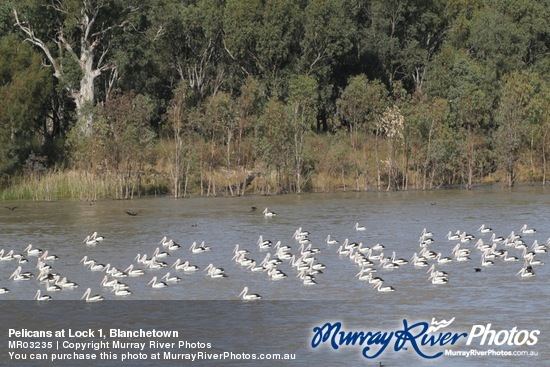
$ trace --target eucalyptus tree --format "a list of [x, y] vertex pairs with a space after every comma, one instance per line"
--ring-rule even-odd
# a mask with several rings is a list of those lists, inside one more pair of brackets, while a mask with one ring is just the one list
[[113, 38], [131, 27], [131, 17], [138, 12], [141, 1], [135, 0], [63, 0], [53, 1], [46, 4], [37, 0], [29, 0], [16, 5], [13, 9], [14, 22], [27, 40], [44, 54], [54, 75], [67, 91], [76, 105], [77, 117], [82, 124], [80, 128], [83, 136], [91, 136], [93, 132], [93, 120], [89, 108], [95, 104], [95, 82], [99, 76], [115, 69], [109, 58]]

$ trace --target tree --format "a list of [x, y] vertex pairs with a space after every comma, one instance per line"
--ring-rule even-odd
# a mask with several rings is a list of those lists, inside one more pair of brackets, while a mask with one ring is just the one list
[[46, 7], [54, 19], [50, 32], [46, 33], [43, 29], [37, 29], [33, 24], [40, 21], [37, 17], [44, 14], [37, 10], [41, 8], [40, 2], [31, 1], [31, 7], [21, 15], [16, 7], [12, 10], [17, 27], [25, 34], [25, 39], [43, 52], [53, 70], [53, 74], [66, 89], [75, 103], [78, 119], [82, 125], [80, 129], [84, 136], [91, 136], [93, 132], [93, 118], [89, 108], [95, 104], [95, 82], [98, 76], [116, 67], [108, 60], [112, 39], [115, 35], [130, 26], [130, 16], [138, 10], [137, 6], [130, 1], [116, 0], [64, 0], [54, 1]]
[[295, 184], [297, 194], [301, 193], [303, 184], [304, 164], [304, 150], [306, 142], [306, 137], [314, 122], [317, 114], [317, 82], [312, 76], [298, 76], [291, 80], [289, 88], [289, 99], [288, 103], [290, 111], [290, 119], [292, 122], [292, 132], [294, 143], [294, 154], [295, 174], [296, 180]]
[[18, 165], [22, 164], [30, 153], [34, 150], [36, 154], [40, 154], [44, 140], [39, 138], [51, 133], [45, 119], [48, 97], [52, 91], [51, 77], [48, 71], [41, 67], [41, 59], [39, 54], [34, 52], [28, 45], [21, 44], [13, 34], [0, 39], [0, 173], [13, 173]]

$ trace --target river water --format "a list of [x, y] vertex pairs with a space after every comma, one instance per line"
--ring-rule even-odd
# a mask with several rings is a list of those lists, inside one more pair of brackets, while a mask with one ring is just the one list
[[[8, 279], [19, 265], [15, 260], [0, 261], [0, 286], [10, 289], [0, 299], [19, 301], [32, 300], [38, 288], [56, 300], [78, 301], [87, 288], [113, 302], [104, 302], [114, 309], [138, 309], [136, 313], [159, 314], [157, 319], [145, 322], [139, 316], [131, 322], [147, 327], [182, 322], [189, 326], [189, 312], [176, 318], [165, 316], [165, 308], [186, 306], [207, 319], [192, 317], [194, 334], [208, 340], [224, 330], [235, 330], [241, 325], [236, 314], [246, 312], [245, 332], [253, 336], [260, 347], [266, 326], [286, 337], [276, 343], [270, 339], [271, 347], [297, 352], [297, 361], [285, 365], [321, 362], [325, 365], [356, 365], [377, 366], [381, 362], [387, 366], [439, 364], [443, 358], [446, 366], [497, 364], [501, 366], [540, 366], [550, 359], [548, 344], [550, 331], [548, 265], [533, 265], [536, 277], [522, 278], [517, 274], [524, 265], [522, 250], [498, 244], [497, 249], [505, 249], [522, 260], [510, 263], [496, 258], [493, 266], [482, 266], [481, 251], [474, 247], [478, 238], [491, 245], [490, 234], [481, 234], [477, 229], [483, 224], [492, 228], [496, 236], [508, 237], [513, 230], [517, 235], [524, 224], [537, 229], [536, 233], [522, 235], [529, 248], [535, 240], [544, 245], [550, 237], [550, 194], [542, 187], [524, 187], [514, 189], [483, 188], [469, 191], [464, 190], [292, 195], [265, 197], [171, 199], [167, 198], [148, 198], [129, 201], [103, 201], [92, 203], [73, 201], [41, 202], [5, 202], [3, 206], [17, 208], [0, 210], [0, 249], [22, 253], [29, 243], [60, 258], [47, 262], [55, 272], [79, 284], [77, 289], [49, 292], [36, 279], [17, 281]], [[393, 344], [375, 360], [361, 357], [361, 347], [347, 346], [336, 350], [326, 344], [311, 349], [312, 327], [341, 320], [348, 329], [369, 331], [403, 329], [403, 319], [409, 323], [448, 320], [455, 318], [448, 331], [471, 333], [473, 325], [491, 326], [501, 337], [515, 327], [520, 331], [541, 330], [535, 345], [507, 345], [480, 345], [481, 338], [475, 339], [471, 345], [465, 345], [465, 338], [454, 346], [444, 346], [457, 350], [536, 352], [538, 356], [497, 356], [443, 357], [429, 361], [412, 351], [393, 351]], [[289, 252], [300, 258], [300, 245], [292, 236], [299, 227], [308, 232], [311, 245], [320, 251], [314, 255], [316, 264], [324, 264], [325, 268], [315, 276], [316, 285], [304, 285], [287, 259], [276, 267], [288, 276], [279, 280], [271, 280], [266, 272], [253, 272], [232, 259], [235, 245], [250, 252], [245, 257], [261, 262], [268, 253], [274, 258], [275, 249], [260, 249], [257, 244], [259, 237], [291, 248]], [[340, 245], [329, 245], [324, 241], [328, 235], [342, 243], [346, 239], [370, 247], [381, 243], [385, 257], [393, 254], [410, 262], [395, 269], [384, 269], [376, 262], [374, 275], [384, 279], [384, 286], [393, 286], [394, 292], [379, 292], [356, 276], [361, 267], [337, 251]], [[459, 242], [446, 239], [447, 232], [464, 231], [475, 236], [475, 240], [460, 245], [472, 251], [469, 261], [437, 264], [437, 269], [449, 273], [448, 284], [432, 285], [425, 267], [414, 267], [410, 261], [414, 253], [420, 253], [419, 238], [424, 228], [433, 233], [434, 242], [427, 248], [446, 257]], [[89, 269], [81, 263], [83, 256], [123, 270], [131, 264], [146, 271], [143, 276], [122, 278], [133, 294], [118, 297], [100, 284], [106, 273]], [[172, 268], [150, 269], [135, 260], [137, 254], [151, 256], [157, 247], [170, 254], [164, 260], [169, 266], [177, 260], [187, 261], [201, 269], [193, 274]], [[22, 302], [25, 311], [10, 310], [9, 317], [15, 327], [29, 327], [29, 312], [38, 307], [36, 302]], [[146, 284], [156, 275], [159, 279], [168, 272], [181, 280], [162, 289], [154, 289]], [[253, 303], [239, 301], [239, 293], [246, 286], [263, 299]], [[89, 316], [98, 324], [114, 324], [113, 315], [107, 311]], [[224, 269], [227, 277], [213, 279], [203, 270], [210, 264]], [[94, 246], [83, 244], [84, 238], [95, 231], [106, 238], [102, 243]], [[165, 235], [180, 244], [180, 249], [169, 251], [158, 243]], [[196, 254], [188, 250], [193, 242], [204, 242], [212, 251]], [[22, 270], [38, 274], [36, 257], [28, 256], [29, 262], [21, 265]], [[31, 322], [34, 328], [45, 328], [52, 320], [46, 316], [43, 325], [38, 317]], [[65, 302], [67, 310], [82, 309], [82, 302]], [[278, 214], [267, 218], [261, 213], [266, 207]], [[542, 262], [549, 261], [545, 252], [534, 257]], [[364, 231], [355, 231], [355, 223], [365, 227]], [[262, 319], [262, 325], [249, 318], [254, 316]], [[232, 348], [245, 348], [237, 340]], [[125, 211], [139, 213], [130, 217]], [[206, 324], [216, 322], [211, 330]]]

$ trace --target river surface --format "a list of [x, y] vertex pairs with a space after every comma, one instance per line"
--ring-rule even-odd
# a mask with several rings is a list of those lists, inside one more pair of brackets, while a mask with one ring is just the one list
[[[504, 249], [521, 260], [516, 262], [494, 259], [494, 266], [482, 266], [481, 251], [474, 246], [479, 239], [490, 245], [491, 233], [483, 234], [477, 230], [484, 223], [498, 236], [507, 237], [513, 232], [520, 235], [523, 224], [536, 229], [536, 233], [522, 235], [529, 249], [535, 240], [544, 245], [550, 237], [550, 192], [540, 187], [523, 187], [511, 190], [488, 188], [466, 190], [291, 195], [264, 197], [170, 199], [166, 198], [148, 198], [129, 201], [103, 201], [90, 203], [75, 201], [38, 202], [4, 202], [0, 211], [0, 249], [23, 254], [28, 243], [60, 258], [48, 262], [54, 272], [78, 284], [76, 289], [49, 292], [35, 279], [15, 281], [8, 279], [18, 266], [37, 275], [37, 256], [26, 256], [30, 262], [19, 265], [16, 260], [0, 260], [0, 285], [11, 291], [0, 295], [1, 300], [32, 300], [38, 288], [56, 300], [79, 300], [87, 288], [109, 300], [119, 300], [114, 307], [136, 307], [158, 313], [158, 304], [140, 301], [163, 301], [166, 306], [182, 300], [187, 306], [215, 309], [216, 302], [266, 316], [266, 306], [273, 318], [283, 321], [290, 340], [303, 333], [305, 342], [311, 341], [311, 329], [328, 321], [341, 321], [352, 330], [403, 330], [403, 320], [410, 322], [455, 319], [448, 331], [469, 333], [474, 325], [492, 325], [493, 330], [540, 330], [537, 343], [531, 346], [489, 346], [478, 338], [468, 347], [462, 339], [455, 349], [536, 351], [539, 356], [523, 357], [481, 356], [465, 358], [444, 356], [446, 366], [484, 366], [491, 362], [501, 366], [541, 366], [549, 360], [550, 304], [549, 270], [548, 265], [532, 265], [536, 277], [522, 278], [517, 274], [524, 265], [522, 249], [497, 244], [497, 249]], [[310, 257], [326, 267], [315, 277], [316, 285], [305, 285], [287, 259], [276, 267], [288, 277], [273, 281], [266, 272], [253, 272], [233, 260], [235, 245], [250, 252], [245, 256], [260, 263], [269, 252], [274, 259], [275, 249], [259, 249], [258, 237], [290, 247], [290, 253], [300, 258], [300, 244], [292, 237], [298, 228], [309, 232], [310, 245], [320, 251]], [[302, 340], [279, 347], [293, 350], [309, 363], [330, 361], [329, 365], [356, 365], [377, 366], [380, 360], [387, 366], [440, 364], [419, 358], [415, 352], [393, 352], [393, 344], [378, 359], [368, 360], [360, 355], [362, 348], [347, 346], [336, 351], [326, 344], [312, 350]], [[410, 261], [395, 270], [384, 269], [375, 261], [376, 276], [384, 278], [384, 286], [394, 287], [394, 292], [379, 292], [356, 276], [361, 267], [336, 251], [345, 239], [371, 247], [377, 244], [384, 245], [383, 254]], [[427, 248], [454, 260], [446, 264], [430, 263], [449, 274], [448, 284], [432, 285], [426, 267], [416, 267], [410, 262], [414, 253], [420, 253], [419, 239], [424, 229], [433, 232], [434, 242]], [[131, 264], [145, 271], [145, 275], [119, 279], [130, 287], [131, 295], [118, 296], [101, 285], [106, 272], [92, 271], [80, 262], [85, 257], [124, 270]], [[474, 241], [461, 243], [461, 248], [471, 249], [470, 261], [458, 262], [450, 252], [460, 241], [445, 238], [449, 231], [466, 232], [475, 236]], [[137, 254], [151, 256], [157, 247], [170, 255], [160, 260], [169, 264], [165, 269], [150, 269], [136, 261]], [[181, 279], [165, 288], [155, 289], [146, 284], [155, 276], [160, 280], [167, 272]], [[239, 293], [246, 286], [263, 297], [255, 306], [239, 301]], [[199, 271], [188, 274], [168, 267], [178, 259], [197, 266]], [[27, 312], [10, 311], [10, 321], [27, 328]], [[223, 268], [227, 278], [210, 278], [204, 270], [210, 264]], [[106, 238], [98, 245], [86, 245], [82, 240], [95, 231]], [[170, 251], [158, 243], [165, 236], [177, 242], [182, 248]], [[193, 242], [211, 247], [210, 251], [194, 255], [189, 249]], [[223, 330], [235, 328], [235, 320], [225, 318], [216, 325]], [[246, 326], [251, 335], [262, 335], [265, 326]], [[97, 322], [111, 322], [109, 313], [95, 316]], [[540, 252], [534, 258], [542, 262], [550, 261], [546, 253]], [[278, 214], [270, 218], [261, 214], [265, 207]], [[328, 234], [340, 244], [328, 245], [325, 241]], [[38, 318], [32, 322], [34, 327], [44, 327]], [[364, 231], [354, 230], [355, 223], [365, 227]], [[274, 307], [282, 301], [286, 308]], [[139, 213], [132, 217], [126, 211]], [[24, 307], [35, 307], [35, 301]]]

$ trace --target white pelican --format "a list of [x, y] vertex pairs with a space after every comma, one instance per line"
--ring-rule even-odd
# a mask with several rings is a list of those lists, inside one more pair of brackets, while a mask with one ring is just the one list
[[257, 240], [258, 247], [262, 250], [271, 248], [272, 244], [272, 241], [268, 240], [264, 240], [262, 235], [260, 235], [258, 241]]
[[207, 271], [207, 276], [209, 276], [212, 278], [218, 278], [227, 277], [223, 268], [219, 268], [215, 267], [211, 262], [203, 271]]
[[485, 226], [485, 224], [483, 224], [479, 227], [478, 231], [481, 233], [489, 233], [493, 231], [491, 228]]
[[22, 273], [22, 268], [20, 265], [11, 275], [9, 278], [10, 279], [17, 280], [30, 280], [34, 274], [27, 272]]
[[200, 246], [197, 247], [196, 241], [195, 243], [194, 241], [189, 250], [194, 254], [204, 253], [205, 252], [210, 251], [210, 247], [204, 247], [204, 242], [202, 242]]
[[330, 233], [327, 237], [325, 243], [326, 241], [327, 245], [334, 245], [339, 243], [339, 241], [337, 240], [331, 239]]
[[276, 213], [268, 210], [268, 208], [266, 207], [263, 212], [263, 213], [265, 217], [269, 217], [276, 216]]
[[82, 242], [89, 246], [94, 246], [100, 243], [98, 242], [100, 241], [96, 241], [94, 238], [93, 240], [89, 234]]
[[159, 288], [164, 288], [168, 286], [168, 284], [164, 282], [157, 282], [157, 278], [155, 275], [148, 284], [152, 286], [152, 288], [158, 289]]
[[381, 244], [377, 243], [379, 244], [374, 245], [371, 249], [374, 251], [384, 250], [385, 248], [385, 246]]
[[116, 296], [126, 296], [131, 294], [132, 293], [130, 290], [122, 288], [117, 285], [116, 285], [112, 288], [111, 292], [114, 292]]
[[98, 294], [91, 296], [91, 288], [87, 288], [87, 289], [81, 298], [81, 299], [85, 299], [86, 302], [98, 302], [104, 300], [104, 297]]
[[280, 270], [275, 268], [276, 267], [272, 267], [268, 272], [268, 276], [273, 280], [278, 280], [286, 278], [287, 276], [285, 273]]
[[485, 255], [484, 257], [483, 255], [481, 258], [481, 265], [484, 266], [490, 266], [494, 265], [494, 262], [490, 260], [486, 259]]
[[373, 288], [378, 290], [380, 292], [393, 292], [395, 289], [393, 287], [389, 286], [382, 286], [383, 282], [377, 282], [375, 286]]
[[295, 232], [293, 236], [296, 240], [307, 238], [309, 236], [310, 232], [306, 231], [302, 231], [302, 227], [299, 227]]
[[243, 290], [239, 295], [240, 298], [242, 295], [242, 299], [246, 301], [258, 300], [262, 298], [259, 294], [248, 294], [248, 287], [245, 286]]
[[58, 279], [55, 284], [65, 289], [73, 289], [78, 287], [78, 284], [74, 282], [67, 280], [67, 278], [65, 277], [61, 279]]
[[81, 260], [81, 261], [79, 262], [84, 264], [84, 266], [88, 266], [95, 263], [95, 260], [90, 260], [92, 259], [88, 260], [88, 258], [86, 254]]
[[508, 251], [504, 251], [503, 257], [502, 258], [504, 261], [511, 262], [519, 261], [519, 258], [514, 256], [508, 256]]
[[0, 294], [2, 294], [9, 293], [9, 289], [5, 288], [0, 288]]
[[519, 230], [524, 234], [532, 234], [536, 233], [536, 229], [532, 228], [528, 228], [527, 225], [528, 224], [524, 224], [522, 228]]
[[159, 259], [165, 258], [169, 256], [170, 256], [170, 254], [164, 251], [161, 252], [159, 247], [157, 247], [153, 253], [152, 256], [152, 258]]
[[61, 291], [62, 289], [61, 287], [55, 284], [50, 284], [50, 281], [48, 280], [46, 280], [46, 290], [49, 291]]
[[185, 272], [191, 272], [198, 271], [199, 269], [199, 267], [195, 265], [191, 265], [190, 266], [189, 261], [181, 262], [181, 259], [177, 259], [171, 267], [175, 268], [177, 270], [182, 270]]
[[233, 254], [245, 254], [245, 255], [249, 253], [249, 251], [245, 249], [239, 249], [239, 244], [236, 244], [233, 252], [235, 253]]
[[16, 257], [13, 256], [14, 251], [12, 250], [5, 255], [4, 254], [4, 249], [0, 250], [0, 261], [5, 261], [12, 260]]
[[49, 255], [47, 249], [40, 257], [41, 260], [46, 261], [50, 261], [57, 260], [59, 257], [55, 255]]
[[453, 241], [461, 239], [460, 238], [460, 231], [458, 231], [454, 234], [453, 235], [451, 231], [449, 231], [446, 237], [449, 241]]
[[363, 226], [359, 226], [359, 223], [357, 222], [354, 227], [355, 230], [358, 231], [365, 231], [366, 229], [367, 228]]
[[41, 301], [48, 301], [52, 299], [52, 297], [48, 295], [41, 295], [41, 292], [39, 288], [36, 293], [34, 297], [34, 300]]
[[89, 267], [91, 271], [104, 271], [107, 267], [107, 265], [101, 264], [97, 262], [93, 261], [95, 262], [89, 265], [91, 266]]
[[442, 257], [442, 254], [440, 253], [439, 252], [435, 258], [438, 262], [438, 263], [442, 264], [452, 262], [452, 259], [449, 257]]
[[390, 258], [390, 262], [394, 263], [398, 265], [404, 265], [408, 263], [408, 261], [402, 258], [396, 259], [396, 252], [394, 251], [392, 251], [392, 257]]
[[519, 275], [523, 278], [535, 277], [535, 274], [531, 266], [527, 266], [523, 268], [516, 274]]
[[33, 250], [32, 246], [34, 245], [30, 244], [23, 250], [27, 252], [27, 255], [32, 256], [37, 256], [42, 254], [43, 252], [41, 249], [35, 248]]
[[429, 231], [428, 232], [426, 228], [424, 228], [421, 234], [422, 237], [432, 237], [433, 235], [433, 233]]
[[167, 283], [175, 283], [180, 281], [181, 279], [180, 277], [174, 276], [170, 277], [170, 273], [168, 272], [160, 279], [163, 280]]
[[98, 233], [96, 232], [94, 232], [91, 236], [90, 238], [98, 242], [98, 243], [102, 242], [105, 238], [104, 236], [98, 236]]
[[429, 280], [431, 280], [432, 284], [447, 284], [448, 282], [448, 277], [446, 276], [441, 275], [437, 275], [434, 273], [431, 274]]
[[435, 270], [435, 265], [430, 265], [432, 266], [428, 269], [427, 273], [429, 273], [432, 275], [430, 276], [443, 277], [448, 277], [448, 273], [447, 272]]
[[132, 264], [128, 266], [124, 271], [128, 276], [133, 277], [143, 275], [145, 274], [145, 271], [141, 269], [134, 269], [134, 265]]
[[173, 241], [173, 239], [168, 240], [166, 236], [159, 242], [160, 245], [161, 243], [163, 247], [168, 248], [168, 250], [176, 250], [180, 248], [181, 248], [181, 246]]

